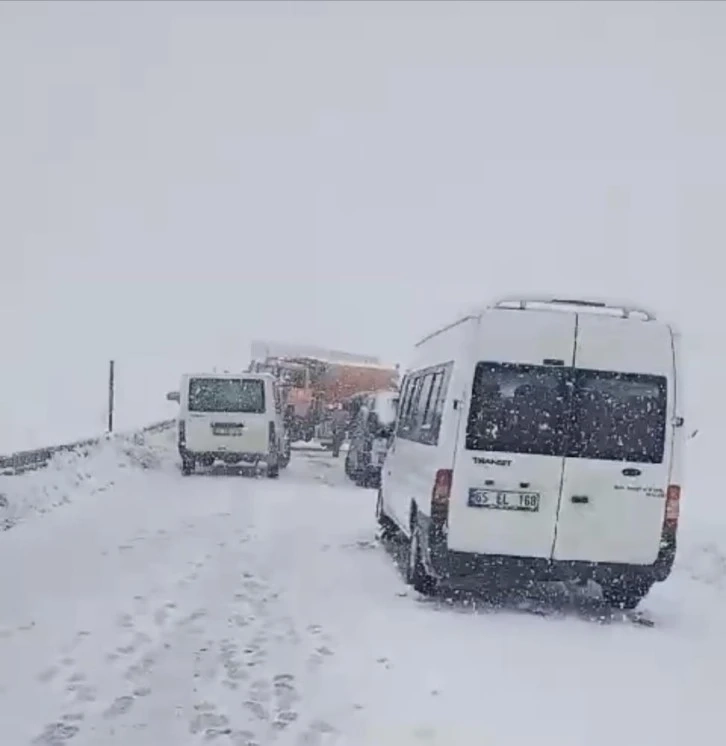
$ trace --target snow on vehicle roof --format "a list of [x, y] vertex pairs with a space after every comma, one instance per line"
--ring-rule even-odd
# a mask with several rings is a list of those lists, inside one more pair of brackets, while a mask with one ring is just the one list
[[308, 345], [299, 345], [269, 341], [257, 340], [252, 342], [251, 349], [251, 356], [253, 360], [262, 360], [269, 358], [287, 359], [292, 358], [305, 358], [318, 360], [325, 363], [358, 365], [364, 367], [395, 368], [382, 363], [379, 357], [345, 352], [345, 351], [334, 350]]
[[270, 379], [274, 380], [274, 376], [267, 372], [249, 372], [245, 371], [233, 372], [226, 371], [222, 372], [217, 371], [213, 372], [191, 373], [184, 374], [185, 378], [193, 379], [194, 378], [245, 379]]
[[565, 297], [557, 297], [542, 295], [521, 294], [521, 295], [506, 296], [496, 299], [479, 310], [483, 311], [498, 308], [517, 307], [523, 310], [529, 305], [544, 307], [550, 310], [577, 310], [581, 312], [600, 313], [620, 315], [627, 318], [634, 314], [649, 320], [656, 320], [656, 314], [651, 310], [628, 300], [599, 297], [569, 296]]
[[395, 364], [376, 363], [346, 360], [340, 360], [328, 359], [321, 357], [308, 355], [306, 356], [292, 356], [288, 357], [282, 356], [269, 358], [271, 359], [290, 366], [303, 367], [302, 361], [308, 360], [323, 363], [327, 365], [332, 365], [384, 370], [393, 372], [397, 370]]
[[484, 304], [471, 306], [452, 321], [419, 339], [415, 346], [419, 346], [436, 336], [455, 327], [464, 322], [481, 316], [488, 311], [504, 309], [563, 311], [620, 316], [625, 319], [631, 319], [635, 316], [644, 321], [657, 322], [658, 318], [655, 312], [639, 304], [607, 298], [563, 297], [540, 295], [521, 294], [501, 297]]
[[396, 366], [392, 364], [391, 365], [379, 362], [376, 363], [361, 361], [327, 359], [322, 357], [312, 356], [306, 356], [306, 359], [314, 360], [320, 362], [330, 365], [339, 365], [343, 366], [394, 371], [396, 370]]
[[379, 421], [384, 424], [391, 424], [395, 422], [397, 413], [397, 401], [399, 398], [399, 392], [395, 391], [381, 390], [373, 392], [373, 403], [372, 408], [378, 417]]

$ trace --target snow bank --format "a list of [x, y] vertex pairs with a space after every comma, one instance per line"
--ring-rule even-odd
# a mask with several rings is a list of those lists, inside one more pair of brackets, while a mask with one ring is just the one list
[[171, 464], [174, 435], [173, 428], [162, 432], [119, 436], [101, 441], [96, 445], [74, 451], [57, 454], [46, 468], [16, 476], [0, 476], [0, 530], [6, 530], [34, 515], [46, 513], [61, 505], [76, 501], [100, 493], [111, 487], [124, 472], [130, 469], [160, 469]]
[[692, 440], [687, 441], [679, 533], [679, 542], [676, 567], [685, 572], [693, 579], [726, 591], [726, 503], [718, 474], [718, 466], [722, 459], [720, 411], [713, 416], [703, 416], [692, 425], [701, 425], [699, 435]]
[[296, 450], [318, 450], [322, 451], [326, 449], [324, 447], [320, 442], [315, 439], [309, 441], [300, 440], [291, 443], [291, 449]]

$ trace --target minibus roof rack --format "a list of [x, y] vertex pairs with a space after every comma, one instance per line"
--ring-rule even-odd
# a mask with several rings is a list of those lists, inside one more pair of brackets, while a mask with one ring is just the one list
[[502, 297], [489, 304], [488, 308], [496, 309], [503, 308], [515, 308], [519, 310], [526, 310], [533, 307], [551, 307], [564, 306], [597, 312], [600, 311], [612, 313], [614, 312], [624, 318], [629, 318], [633, 315], [639, 315], [647, 321], [657, 320], [656, 314], [652, 311], [639, 305], [628, 302], [619, 302], [601, 299], [566, 298], [520, 295]]

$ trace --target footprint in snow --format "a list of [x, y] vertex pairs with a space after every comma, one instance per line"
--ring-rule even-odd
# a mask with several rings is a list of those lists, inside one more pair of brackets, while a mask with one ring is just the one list
[[337, 729], [325, 721], [321, 720], [314, 720], [308, 727], [296, 740], [297, 746], [318, 746], [324, 743], [325, 736], [329, 736], [338, 732]]
[[257, 738], [255, 734], [252, 731], [244, 730], [242, 731], [232, 731], [229, 735], [229, 739], [232, 745], [233, 746], [261, 746], [261, 742]]
[[134, 621], [132, 615], [127, 613], [123, 613], [125, 614], [120, 614], [117, 618], [117, 626], [126, 629], [131, 629], [134, 625]]
[[114, 701], [103, 713], [104, 719], [111, 719], [124, 714], [130, 710], [134, 703], [134, 696], [121, 696], [114, 700]]
[[291, 710], [287, 711], [282, 711], [278, 713], [272, 723], [273, 728], [279, 730], [283, 730], [298, 719], [298, 714], [294, 711]]
[[85, 714], [81, 712], [76, 713], [69, 713], [61, 716], [61, 720], [66, 723], [71, 723], [82, 722], [85, 718]]
[[193, 734], [197, 734], [203, 731], [207, 732], [212, 731], [216, 731], [229, 728], [229, 721], [226, 716], [213, 712], [205, 712], [199, 714], [193, 718], [189, 725], [189, 732]]
[[70, 740], [78, 734], [80, 730], [79, 726], [61, 722], [56, 722], [48, 725], [44, 728], [43, 732], [32, 741], [32, 746], [56, 746]]
[[172, 611], [176, 608], [176, 604], [169, 602], [155, 611], [153, 617], [155, 625], [159, 627], [165, 626], [169, 618]]
[[265, 722], [269, 721], [269, 713], [266, 707], [261, 702], [251, 699], [244, 702], [244, 707], [248, 710], [258, 719]]
[[295, 685], [295, 678], [290, 674], [279, 674], [273, 678], [273, 683], [278, 712], [282, 713], [291, 711], [294, 704], [299, 701], [300, 697]]
[[142, 658], [127, 669], [125, 673], [125, 678], [129, 680], [137, 679], [150, 673], [156, 663], [156, 659], [155, 655], [151, 653], [146, 653]]
[[55, 679], [58, 674], [60, 670], [58, 666], [53, 666], [43, 671], [37, 676], [37, 680], [41, 683], [48, 683]]

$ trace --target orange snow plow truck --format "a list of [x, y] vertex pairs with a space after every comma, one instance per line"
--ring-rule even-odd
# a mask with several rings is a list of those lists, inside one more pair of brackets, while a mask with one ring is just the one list
[[309, 441], [316, 437], [326, 448], [332, 444], [332, 411], [355, 394], [383, 390], [396, 390], [398, 386], [398, 366], [383, 365], [378, 358], [312, 347], [257, 341], [252, 343], [249, 372], [269, 372], [276, 376], [281, 383], [283, 394], [283, 404], [290, 441]]

